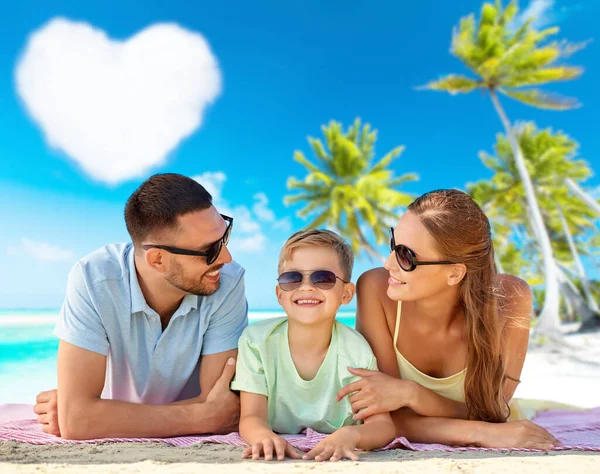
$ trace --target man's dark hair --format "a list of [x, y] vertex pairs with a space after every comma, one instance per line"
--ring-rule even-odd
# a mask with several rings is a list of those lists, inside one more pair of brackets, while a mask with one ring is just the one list
[[212, 205], [212, 197], [201, 184], [190, 178], [182, 175], [171, 173], [153, 175], [139, 186], [129, 198], [125, 207], [125, 220], [127, 229], [134, 244], [139, 245], [148, 235], [166, 230], [171, 230], [177, 228], [177, 217], [192, 212], [207, 209]]

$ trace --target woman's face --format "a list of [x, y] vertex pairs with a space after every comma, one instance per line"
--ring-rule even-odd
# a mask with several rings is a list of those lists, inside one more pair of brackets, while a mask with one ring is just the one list
[[[439, 295], [451, 289], [449, 282], [449, 277], [452, 272], [452, 265], [425, 265], [417, 266], [414, 271], [407, 272], [400, 267], [395, 252], [391, 252], [384, 264], [389, 273], [387, 294], [392, 300], [401, 301], [411, 301], [429, 298]], [[438, 261], [447, 260], [446, 256], [441, 254], [433, 237], [422, 223], [419, 217], [408, 210], [403, 214], [394, 230], [395, 245], [401, 244], [412, 250], [416, 256], [417, 261]]]

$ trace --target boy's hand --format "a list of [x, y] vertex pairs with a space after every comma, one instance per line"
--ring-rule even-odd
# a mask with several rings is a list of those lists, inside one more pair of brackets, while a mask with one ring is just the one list
[[254, 443], [243, 451], [242, 458], [246, 459], [250, 457], [254, 460], [259, 460], [262, 453], [264, 456], [264, 460], [269, 461], [273, 459], [273, 453], [275, 452], [277, 460], [284, 460], [286, 455], [293, 459], [300, 459], [301, 457], [295, 449], [284, 439], [274, 433], [270, 433]]
[[359, 432], [353, 426], [348, 426], [340, 429], [330, 435], [322, 441], [314, 448], [301, 458], [307, 460], [324, 461], [329, 459], [331, 461], [338, 461], [345, 458], [355, 461], [360, 460], [355, 451], [360, 437]]

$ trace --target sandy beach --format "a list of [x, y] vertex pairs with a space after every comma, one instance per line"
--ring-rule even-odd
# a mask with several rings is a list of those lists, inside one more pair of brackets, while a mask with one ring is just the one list
[[0, 471], [5, 474], [58, 472], [95, 474], [100, 473], [136, 473], [150, 472], [177, 474], [200, 471], [209, 474], [259, 473], [302, 473], [315, 472], [331, 473], [350, 472], [373, 473], [403, 473], [407, 474], [428, 472], [495, 473], [591, 473], [600, 471], [600, 455], [580, 452], [557, 453], [477, 452], [415, 452], [400, 450], [362, 454], [360, 462], [345, 461], [333, 463], [298, 462], [294, 461], [276, 462], [244, 461], [240, 459], [241, 448], [208, 444], [185, 448], [176, 448], [163, 445], [118, 443], [93, 446], [26, 446], [8, 442], [0, 445], [0, 459], [9, 461], [0, 465]]
[[[107, 443], [95, 445], [36, 446], [13, 442], [2, 442], [0, 446], [0, 472], [4, 474], [21, 473], [141, 473], [145, 472], [172, 473], [202, 472], [212, 474], [272, 472], [276, 473], [341, 472], [382, 473], [460, 472], [465, 473], [575, 473], [600, 472], [600, 453], [570, 451], [538, 453], [506, 452], [414, 452], [406, 450], [396, 450], [362, 454], [360, 462], [321, 463], [288, 461], [282, 462], [261, 462], [241, 460], [242, 448], [223, 445], [207, 444], [184, 448], [178, 448], [162, 444]], [[524, 398], [546, 399], [586, 407], [600, 406], [600, 333], [586, 334], [569, 333], [576, 327], [567, 325], [563, 328], [566, 334], [564, 343], [537, 345], [533, 337], [522, 375], [523, 382], [515, 395]]]

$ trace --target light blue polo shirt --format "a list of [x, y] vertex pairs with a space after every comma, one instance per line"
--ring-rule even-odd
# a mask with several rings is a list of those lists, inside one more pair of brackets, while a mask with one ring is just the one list
[[233, 261], [221, 269], [220, 288], [210, 296], [186, 295], [163, 332], [158, 314], [148, 306], [141, 291], [135, 270], [133, 244], [108, 244], [75, 263], [69, 275], [65, 300], [53, 333], [62, 340], [82, 348], [107, 356], [107, 370], [102, 398], [149, 404], [163, 404], [199, 395], [199, 362], [201, 355], [219, 353], [237, 348], [238, 340], [248, 322], [248, 311], [244, 285], [244, 269]]

